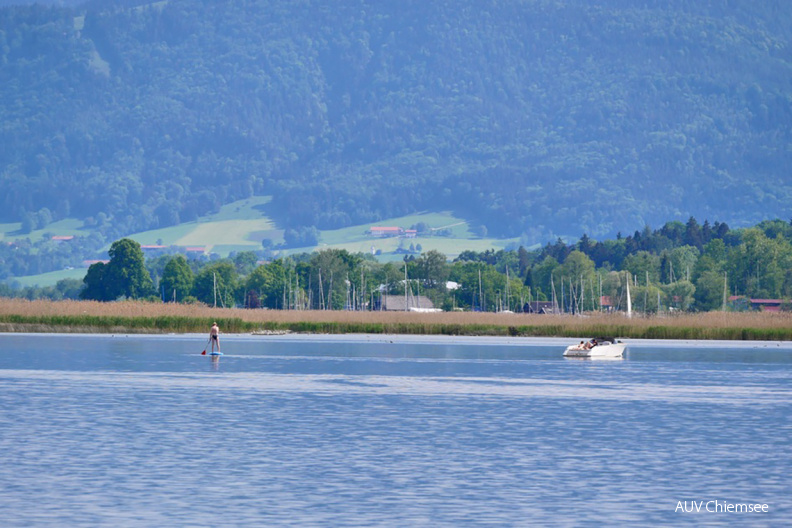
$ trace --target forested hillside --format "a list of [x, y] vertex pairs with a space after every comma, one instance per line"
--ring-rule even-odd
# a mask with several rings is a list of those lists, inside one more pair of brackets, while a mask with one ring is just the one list
[[283, 227], [336, 228], [424, 210], [452, 210], [496, 233], [541, 243], [558, 234], [604, 236], [694, 215], [739, 227], [792, 214], [792, 132], [791, 3], [783, 0], [704, 0], [411, 1], [397, 2], [284, 0], [211, 2], [180, 0], [153, 2], [101, 0], [80, 5], [0, 7], [0, 221], [24, 221], [27, 228], [64, 217], [80, 217], [108, 237], [191, 220], [228, 202], [255, 194], [273, 194], [274, 214]]

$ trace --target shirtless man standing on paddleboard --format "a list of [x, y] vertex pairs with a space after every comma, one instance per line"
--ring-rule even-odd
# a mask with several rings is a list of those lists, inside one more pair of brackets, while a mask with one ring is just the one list
[[217, 345], [217, 351], [220, 352], [219, 335], [220, 331], [218, 326], [216, 322], [214, 322], [211, 328], [209, 337], [211, 342], [211, 350], [213, 353], [216, 345]]

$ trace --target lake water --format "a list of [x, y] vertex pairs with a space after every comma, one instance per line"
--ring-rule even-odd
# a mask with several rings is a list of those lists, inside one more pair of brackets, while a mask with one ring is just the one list
[[[202, 355], [206, 336], [4, 335], [0, 339], [0, 527], [69, 526], [395, 526], [788, 526], [792, 524], [792, 343], [631, 343], [624, 360], [594, 361], [562, 359], [564, 342], [556, 340], [358, 336], [222, 336], [224, 355], [217, 363]], [[767, 513], [706, 512], [726, 504], [767, 504]]]

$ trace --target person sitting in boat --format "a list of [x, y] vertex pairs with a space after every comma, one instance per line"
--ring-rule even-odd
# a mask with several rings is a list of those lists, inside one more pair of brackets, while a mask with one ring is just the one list
[[586, 342], [585, 349], [588, 350], [598, 345], [596, 339], [592, 339], [592, 340], [587, 343]]

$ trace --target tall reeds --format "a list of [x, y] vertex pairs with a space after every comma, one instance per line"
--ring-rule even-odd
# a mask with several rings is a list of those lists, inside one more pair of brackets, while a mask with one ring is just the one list
[[729, 313], [717, 312], [628, 319], [618, 314], [593, 314], [581, 316], [443, 312], [444, 313], [254, 310], [213, 308], [202, 305], [189, 305], [131, 302], [102, 303], [90, 301], [31, 301], [16, 299], [0, 299], [0, 331], [115, 332], [163, 332], [174, 333], [207, 332], [212, 322], [217, 321], [224, 333], [241, 333], [265, 330], [316, 333], [369, 333], [569, 337], [602, 336], [608, 335], [624, 338], [673, 339], [780, 340], [792, 340], [792, 313]]

